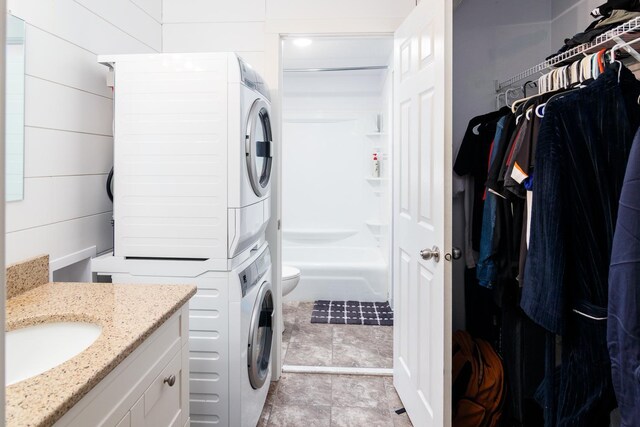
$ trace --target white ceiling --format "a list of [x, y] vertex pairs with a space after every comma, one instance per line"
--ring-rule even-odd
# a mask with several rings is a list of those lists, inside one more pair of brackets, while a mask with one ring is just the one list
[[363, 38], [343, 37], [309, 37], [312, 41], [311, 45], [304, 47], [295, 46], [293, 37], [285, 39], [283, 47], [284, 69], [319, 68], [377, 66], [388, 65], [392, 58], [393, 44], [393, 36], [387, 37], [367, 37]]

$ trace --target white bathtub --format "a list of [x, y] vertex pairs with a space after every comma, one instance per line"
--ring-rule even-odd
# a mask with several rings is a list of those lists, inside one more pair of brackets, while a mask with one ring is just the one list
[[325, 246], [307, 247], [285, 246], [283, 248], [283, 263], [298, 268], [301, 272], [301, 279], [295, 290], [285, 297], [285, 301], [312, 301], [320, 299], [335, 300], [388, 301], [388, 267], [379, 249], [375, 248], [345, 248]]

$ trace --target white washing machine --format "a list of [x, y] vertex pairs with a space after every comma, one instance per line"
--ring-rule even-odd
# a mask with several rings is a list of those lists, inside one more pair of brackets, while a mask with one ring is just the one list
[[130, 259], [117, 258], [109, 254], [93, 259], [92, 269], [99, 277], [110, 276], [113, 282], [137, 284], [194, 284], [199, 288], [189, 304], [189, 384], [190, 390], [189, 401], [191, 426], [203, 426], [255, 427], [261, 414], [269, 388], [271, 376], [271, 357], [275, 311], [271, 285], [272, 279], [271, 259], [267, 242], [249, 251], [251, 255], [243, 260], [236, 259], [230, 272], [211, 271], [205, 261]]
[[[262, 255], [238, 274], [238, 282], [236, 286], [240, 286], [242, 290], [241, 311], [241, 336], [243, 340], [240, 360], [245, 361], [247, 365], [241, 365], [238, 370], [240, 372], [241, 394], [240, 400], [232, 403], [232, 413], [240, 414], [241, 427], [255, 427], [259, 420], [267, 397], [271, 376], [271, 354], [275, 323], [274, 324], [275, 309], [271, 281], [271, 262], [269, 252], [267, 249]], [[229, 279], [234, 280], [235, 276]]]
[[110, 67], [108, 82], [114, 89], [114, 256], [128, 258], [231, 259], [251, 246], [264, 232], [270, 217], [270, 181], [274, 155], [271, 132], [269, 92], [261, 77], [246, 63], [234, 53], [197, 53], [193, 54], [146, 54], [99, 56], [98, 61]]

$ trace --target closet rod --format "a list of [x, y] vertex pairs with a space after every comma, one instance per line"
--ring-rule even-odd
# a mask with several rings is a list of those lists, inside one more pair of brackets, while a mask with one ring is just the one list
[[347, 67], [325, 68], [313, 68], [291, 69], [284, 69], [284, 72], [330, 72], [353, 71], [378, 70], [388, 69], [388, 66], [363, 66], [359, 67]]
[[637, 37], [640, 26], [640, 16], [620, 25], [602, 34], [589, 43], [582, 44], [526, 70], [500, 83], [496, 82], [496, 92], [503, 92], [506, 88], [538, 74], [541, 74], [550, 69], [557, 67], [566, 61], [576, 59], [583, 55], [594, 53], [602, 49], [609, 49], [622, 42], [628, 42]]

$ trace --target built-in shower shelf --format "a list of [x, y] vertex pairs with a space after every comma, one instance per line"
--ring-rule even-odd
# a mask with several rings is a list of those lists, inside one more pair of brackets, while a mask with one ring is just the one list
[[369, 133], [365, 134], [366, 136], [371, 137], [378, 137], [385, 136], [388, 134], [384, 132], [371, 132], [373, 133]]
[[380, 221], [372, 220], [368, 220], [364, 222], [369, 228], [375, 236], [380, 236], [384, 230], [388, 227], [388, 224]]
[[292, 229], [288, 230], [283, 230], [283, 237], [288, 240], [305, 241], [336, 241], [345, 239], [358, 233], [358, 230], [352, 229]]
[[368, 182], [378, 184], [388, 180], [387, 178], [379, 177], [365, 177], [365, 178]]

